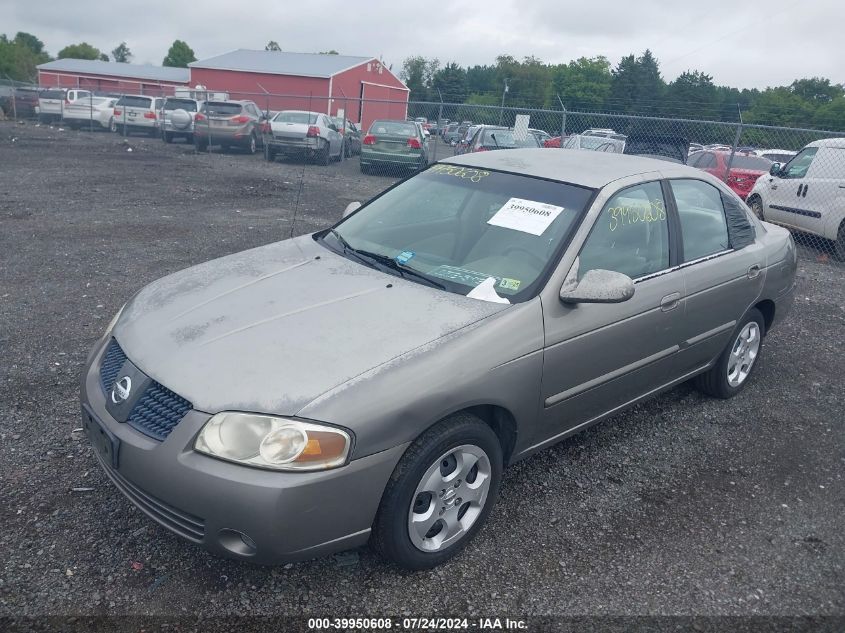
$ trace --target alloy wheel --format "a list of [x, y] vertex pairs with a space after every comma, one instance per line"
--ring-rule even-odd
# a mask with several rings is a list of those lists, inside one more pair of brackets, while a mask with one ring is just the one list
[[423, 552], [437, 552], [449, 547], [465, 536], [482, 512], [487, 499], [491, 481], [491, 464], [487, 453], [477, 445], [465, 444], [447, 451], [425, 471], [414, 493], [408, 515], [408, 534], [413, 545]]
[[759, 353], [761, 338], [760, 327], [756, 321], [749, 321], [742, 329], [735, 340], [731, 350], [727, 366], [727, 380], [729, 385], [735, 388], [741, 385], [748, 377]]

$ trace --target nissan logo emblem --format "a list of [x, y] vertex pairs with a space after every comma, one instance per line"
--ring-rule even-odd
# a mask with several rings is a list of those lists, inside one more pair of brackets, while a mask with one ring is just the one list
[[111, 399], [114, 404], [120, 404], [126, 401], [130, 394], [132, 383], [130, 376], [124, 376], [115, 383], [111, 393]]

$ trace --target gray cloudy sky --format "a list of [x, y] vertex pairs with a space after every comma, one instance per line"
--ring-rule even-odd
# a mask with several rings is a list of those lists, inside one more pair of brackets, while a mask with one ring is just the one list
[[845, 19], [845, 0], [708, 0], [704, 2], [657, 0], [598, 0], [574, 2], [563, 0], [487, 0], [483, 3], [453, 2], [433, 10], [418, 1], [381, 0], [353, 3], [330, 0], [309, 0], [297, 3], [268, 0], [224, 0], [112, 2], [101, 0], [50, 1], [0, 0], [1, 29], [11, 36], [19, 30], [30, 32], [42, 39], [53, 56], [66, 44], [85, 41], [107, 52], [124, 39], [134, 54], [134, 63], [160, 63], [173, 39], [185, 39], [200, 59], [238, 48], [263, 48], [268, 40], [277, 40], [284, 51], [308, 52], [335, 49], [344, 54], [381, 56], [398, 71], [404, 58], [414, 54], [467, 65], [492, 63], [496, 55], [535, 56], [547, 62], [565, 62], [576, 57], [606, 55], [614, 65], [622, 55], [650, 48], [659, 59], [663, 76], [669, 81], [688, 68], [711, 73], [716, 83], [745, 87], [784, 85], [799, 77], [824, 76], [839, 84], [845, 82], [845, 46], [841, 29]]

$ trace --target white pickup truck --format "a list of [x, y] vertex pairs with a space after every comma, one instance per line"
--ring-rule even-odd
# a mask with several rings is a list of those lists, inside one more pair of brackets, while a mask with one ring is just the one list
[[42, 91], [39, 95], [39, 108], [38, 117], [40, 122], [45, 123], [56, 121], [60, 121], [63, 117], [65, 107], [78, 99], [91, 97], [92, 93], [86, 90], [55, 88]]

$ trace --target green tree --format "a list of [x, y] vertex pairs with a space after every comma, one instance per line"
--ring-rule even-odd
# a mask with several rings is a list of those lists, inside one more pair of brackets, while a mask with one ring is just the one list
[[33, 35], [25, 32], [18, 32], [15, 36], [13, 42], [18, 45], [23, 46], [30, 50], [33, 54], [38, 55], [44, 53], [44, 44], [40, 39]]
[[321, 51], [320, 54], [327, 55], [339, 55], [338, 51], [332, 49], [328, 51]]
[[841, 85], [831, 84], [830, 80], [824, 78], [814, 77], [796, 80], [790, 86], [791, 91], [796, 95], [808, 101], [813, 102], [818, 105], [827, 103], [839, 97], [842, 97], [845, 91]]
[[125, 42], [121, 42], [116, 48], [111, 51], [112, 57], [115, 62], [119, 62], [124, 63], [129, 62], [133, 55]]
[[762, 92], [752, 105], [747, 113], [743, 118], [746, 123], [753, 123], [794, 127], [806, 127], [812, 123], [814, 111], [813, 104], [795, 93], [788, 87], [779, 87], [777, 88], [770, 88]]
[[[610, 92], [612, 78], [609, 61], [603, 55], [593, 58], [582, 57], [574, 61], [556, 66], [552, 71], [552, 82], [555, 93], [560, 97], [566, 107], [572, 109], [598, 109], [602, 108]], [[556, 104], [556, 98], [551, 104]]]
[[277, 51], [275, 52], [281, 51], [281, 47], [280, 46], [276, 41], [272, 40], [270, 41], [269, 41], [265, 47], [265, 51]]
[[456, 63], [450, 62], [445, 66], [434, 73], [431, 84], [434, 92], [439, 97], [442, 95], [442, 101], [449, 103], [462, 103], [466, 99], [467, 93], [467, 72]]
[[400, 74], [400, 78], [410, 90], [409, 97], [409, 101], [419, 101], [428, 99], [428, 89], [431, 83], [432, 75], [439, 69], [439, 61], [436, 59], [427, 59], [421, 56], [413, 56], [405, 59]]
[[466, 73], [467, 79], [467, 89], [469, 93], [478, 94], [497, 91], [496, 80], [496, 67], [487, 65], [477, 65], [467, 69]]
[[823, 129], [838, 131], [845, 131], [845, 97], [841, 96], [833, 99], [819, 107], [814, 114], [813, 121], [814, 126]]
[[666, 100], [661, 114], [672, 116], [711, 119], [716, 118], [719, 113], [719, 96], [710, 76], [700, 71], [686, 71], [667, 86], [666, 93]]
[[69, 45], [60, 50], [57, 56], [60, 59], [68, 58], [77, 59], [95, 60], [102, 59], [104, 54], [98, 49], [83, 41], [82, 43]]
[[658, 114], [666, 86], [660, 74], [657, 60], [648, 48], [640, 57], [636, 57], [632, 54], [622, 58], [619, 64], [612, 72], [611, 87], [607, 107], [611, 110], [628, 113], [647, 114]]
[[37, 74], [37, 65], [49, 61], [50, 57], [43, 49], [43, 43], [35, 37], [25, 33], [19, 33], [11, 40], [5, 35], [0, 34], [0, 78], [8, 78], [18, 81], [35, 81]]
[[186, 42], [176, 39], [170, 47], [162, 63], [163, 66], [172, 67], [187, 67], [190, 62], [196, 61], [196, 57], [193, 51]]

